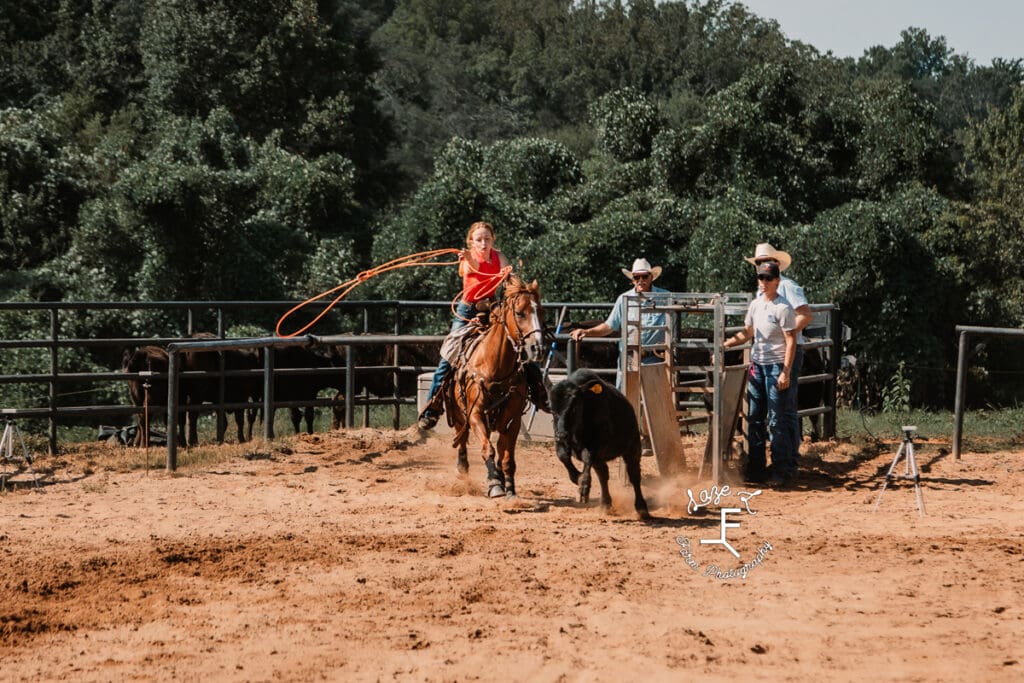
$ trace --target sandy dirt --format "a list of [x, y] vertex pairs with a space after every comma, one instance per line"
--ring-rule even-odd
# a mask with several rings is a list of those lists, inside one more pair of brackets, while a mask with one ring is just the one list
[[[173, 473], [104, 464], [105, 449], [37, 460], [37, 468], [52, 472], [39, 491], [21, 485], [0, 495], [0, 679], [14, 681], [210, 680], [227, 681], [387, 680], [436, 681], [807, 680], [1018, 681], [1024, 672], [1024, 452], [966, 453], [958, 463], [941, 442], [917, 446], [927, 516], [919, 517], [912, 485], [890, 486], [877, 513], [871, 510], [897, 443], [872, 448], [844, 443], [805, 445], [804, 472], [792, 491], [757, 490], [734, 482], [723, 496], [690, 515], [688, 488], [696, 500], [711, 492], [692, 467], [677, 479], [661, 480], [652, 459], [644, 459], [644, 487], [654, 520], [639, 522], [632, 509], [632, 495], [612, 466], [612, 511], [604, 512], [594, 502], [582, 507], [550, 444], [520, 444], [517, 500], [485, 498], [483, 465], [471, 455], [470, 475], [459, 477], [448, 441], [410, 431], [357, 430], [252, 445], [219, 463], [192, 466]], [[700, 543], [722, 538], [721, 508], [730, 508], [725, 536], [740, 558], [721, 545]]]

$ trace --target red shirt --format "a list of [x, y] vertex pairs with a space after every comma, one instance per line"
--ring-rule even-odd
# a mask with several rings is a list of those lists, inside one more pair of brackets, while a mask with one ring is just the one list
[[500, 252], [492, 247], [490, 261], [478, 261], [475, 271], [468, 262], [462, 264], [464, 273], [462, 299], [469, 304], [474, 304], [493, 295], [497, 287], [497, 275], [501, 269], [501, 261]]

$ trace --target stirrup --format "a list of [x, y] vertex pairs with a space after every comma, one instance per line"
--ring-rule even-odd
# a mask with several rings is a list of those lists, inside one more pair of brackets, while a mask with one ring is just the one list
[[425, 409], [418, 419], [418, 425], [421, 429], [428, 430], [436, 426], [439, 419], [439, 415], [429, 409]]

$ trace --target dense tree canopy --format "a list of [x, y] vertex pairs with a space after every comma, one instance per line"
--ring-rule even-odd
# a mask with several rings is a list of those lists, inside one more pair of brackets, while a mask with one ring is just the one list
[[[619, 269], [641, 254], [666, 267], [662, 283], [674, 290], [733, 291], [754, 287], [743, 259], [760, 240], [794, 252], [796, 274], [814, 301], [836, 301], [856, 333], [848, 350], [874, 362], [876, 388], [903, 359], [920, 397], [941, 398], [952, 359], [954, 324], [1024, 325], [1024, 64], [1019, 58], [980, 65], [920, 28], [908, 27], [896, 45], [867, 49], [860, 59], [838, 59], [783, 36], [777, 24], [727, 0], [255, 0], [245, 3], [190, 0], [42, 0], [12, 4], [0, 16], [0, 284], [7, 298], [121, 299], [264, 298], [304, 296], [334, 285], [371, 264], [417, 251], [461, 245], [467, 225], [481, 218], [497, 225], [500, 246], [527, 276], [540, 278], [547, 299], [608, 301], [624, 287]], [[455, 290], [451, 274], [423, 268], [386, 277], [359, 291], [367, 296], [449, 299]]]

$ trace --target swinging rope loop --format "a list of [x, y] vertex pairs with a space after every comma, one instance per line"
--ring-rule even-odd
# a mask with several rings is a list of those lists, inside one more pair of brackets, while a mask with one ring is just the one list
[[[287, 311], [279, 320], [275, 329], [277, 336], [283, 338], [290, 338], [303, 334], [321, 319], [342, 299], [350, 292], [364, 282], [382, 273], [407, 267], [422, 266], [447, 266], [456, 265], [459, 261], [436, 261], [432, 260], [447, 255], [461, 255], [462, 250], [449, 248], [416, 253], [397, 258], [359, 273], [354, 278], [335, 287], [309, 298]], [[313, 320], [298, 330], [285, 334], [281, 332], [284, 321], [297, 311], [312, 303], [339, 291], [340, 293]]]

